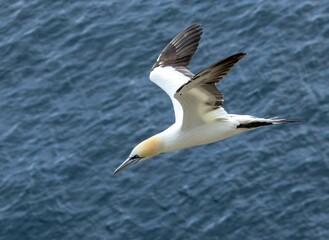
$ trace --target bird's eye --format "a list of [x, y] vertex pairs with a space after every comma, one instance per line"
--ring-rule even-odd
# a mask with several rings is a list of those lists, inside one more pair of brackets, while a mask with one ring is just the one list
[[132, 157], [130, 158], [132, 159], [136, 159], [140, 158], [137, 154]]

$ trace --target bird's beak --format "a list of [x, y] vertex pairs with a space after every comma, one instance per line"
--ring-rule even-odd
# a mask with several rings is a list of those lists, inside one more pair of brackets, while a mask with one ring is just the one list
[[141, 158], [129, 158], [123, 162], [119, 167], [117, 167], [113, 173], [113, 175], [114, 175], [120, 171], [124, 169], [133, 164], [137, 163], [140, 159]]

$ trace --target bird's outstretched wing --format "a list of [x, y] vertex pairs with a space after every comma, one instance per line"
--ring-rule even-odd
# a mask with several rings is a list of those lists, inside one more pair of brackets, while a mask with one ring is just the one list
[[200, 41], [202, 33], [202, 26], [198, 24], [194, 24], [189, 27], [176, 36], [163, 50], [154, 64], [151, 70], [153, 70], [157, 67], [163, 67], [170, 66], [176, 69], [181, 70], [184, 74], [184, 69], [182, 68], [187, 68], [192, 57], [196, 51]]
[[224, 100], [222, 95], [216, 87], [215, 84], [224, 78], [237, 62], [247, 54], [244, 53], [238, 53], [214, 64], [195, 75], [189, 81], [178, 88], [174, 96], [179, 102], [183, 109], [183, 122], [182, 127], [187, 128], [194, 127], [203, 123], [213, 121], [220, 118], [225, 118], [227, 114], [223, 107], [222, 108]]
[[159, 56], [157, 60], [154, 64], [151, 71], [150, 76], [151, 81], [155, 83], [167, 93], [171, 99], [174, 107], [175, 115], [176, 122], [181, 122], [183, 118], [183, 111], [181, 106], [178, 101], [174, 97], [175, 93], [179, 87], [191, 80], [194, 75], [187, 68], [192, 57], [196, 51], [200, 41], [202, 33], [202, 27], [198, 24], [194, 24], [189, 27], [176, 36], [164, 49]]

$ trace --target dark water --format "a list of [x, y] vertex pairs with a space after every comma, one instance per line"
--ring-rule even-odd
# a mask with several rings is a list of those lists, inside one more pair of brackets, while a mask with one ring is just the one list
[[[329, 75], [329, 5], [328, 1], [222, 1], [123, 1], [99, 0], [95, 1], [3, 0], [0, 6], [0, 239], [254, 239], [329, 239], [329, 128], [328, 123], [329, 101], [328, 81]], [[162, 49], [174, 35], [192, 23], [201, 23], [204, 27], [204, 35], [198, 51], [191, 64], [191, 71], [196, 72], [224, 57], [239, 52], [249, 53], [219, 86], [225, 97], [225, 105], [228, 112], [264, 116], [277, 116], [303, 120], [302, 124], [268, 127], [214, 144], [163, 155], [113, 176], [112, 172], [127, 156], [138, 142], [168, 127], [174, 120], [171, 104], [164, 92], [148, 80], [149, 70]]]

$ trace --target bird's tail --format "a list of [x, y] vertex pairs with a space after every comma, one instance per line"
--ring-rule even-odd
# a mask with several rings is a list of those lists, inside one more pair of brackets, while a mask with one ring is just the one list
[[250, 129], [257, 128], [262, 126], [271, 125], [281, 124], [292, 123], [296, 123], [301, 121], [296, 120], [292, 120], [273, 118], [258, 118], [253, 116], [243, 115], [233, 115], [232, 117], [237, 120], [240, 124], [236, 127], [239, 128]]

